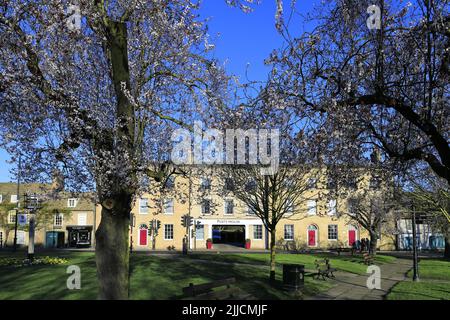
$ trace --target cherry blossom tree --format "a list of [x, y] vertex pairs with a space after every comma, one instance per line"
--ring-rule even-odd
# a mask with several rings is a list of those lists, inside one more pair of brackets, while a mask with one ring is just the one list
[[418, 162], [424, 163], [438, 176], [450, 182], [449, 111], [450, 20], [448, 0], [421, 0], [405, 3], [384, 0], [372, 1], [339, 0], [335, 1], [323, 1], [303, 22], [307, 31], [299, 35], [292, 35], [292, 25], [283, 25], [281, 31], [286, 40], [287, 45], [273, 52], [266, 62], [273, 65], [272, 77], [269, 86], [283, 96], [287, 107], [297, 111], [300, 117], [307, 116], [316, 122], [316, 136], [321, 137], [321, 154], [330, 161], [345, 163], [357, 163], [363, 161], [374, 150], [382, 150], [382, 159], [390, 161], [398, 169], [404, 169]]
[[[96, 198], [102, 209], [100, 226], [96, 232], [96, 259], [99, 282], [99, 298], [104, 299], [124, 299], [128, 298], [129, 260], [128, 240], [131, 209], [137, 196], [146, 189], [158, 188], [155, 184], [164, 183], [166, 177], [176, 171], [168, 160], [170, 145], [166, 139], [175, 126], [190, 127], [191, 120], [206, 117], [219, 105], [229, 80], [217, 61], [210, 59], [208, 53], [213, 47], [209, 42], [206, 25], [197, 15], [198, 3], [188, 0], [156, 0], [78, 1], [50, 0], [30, 1], [0, 1], [0, 144], [16, 159], [21, 156], [24, 167], [24, 180], [48, 182], [56, 167], [64, 178], [66, 191], [83, 191], [96, 189]], [[230, 5], [244, 6], [253, 1], [233, 1]]]

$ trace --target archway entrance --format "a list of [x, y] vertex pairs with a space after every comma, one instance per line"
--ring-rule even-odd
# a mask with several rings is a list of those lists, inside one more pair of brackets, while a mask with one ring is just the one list
[[355, 226], [351, 225], [349, 225], [348, 228], [348, 244], [350, 247], [358, 240], [357, 229]]
[[245, 225], [212, 225], [212, 239], [213, 243], [220, 244], [227, 244], [242, 247], [245, 245]]
[[318, 230], [317, 226], [313, 225], [309, 225], [311, 226], [308, 226], [308, 246], [314, 247], [317, 246], [317, 230]]

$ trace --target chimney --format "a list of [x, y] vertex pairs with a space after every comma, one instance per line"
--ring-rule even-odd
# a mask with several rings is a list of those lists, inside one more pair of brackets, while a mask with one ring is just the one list
[[64, 178], [62, 174], [58, 169], [54, 169], [52, 173], [52, 183], [51, 187], [52, 193], [58, 193], [64, 190]]

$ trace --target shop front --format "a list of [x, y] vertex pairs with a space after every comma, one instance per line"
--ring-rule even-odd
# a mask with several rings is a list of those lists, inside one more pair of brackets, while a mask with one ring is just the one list
[[45, 243], [45, 247], [48, 248], [63, 248], [65, 244], [65, 232], [63, 231], [47, 231], [46, 234]]
[[[196, 238], [191, 239], [191, 243], [196, 243], [198, 248], [206, 247], [206, 241], [211, 240], [213, 244], [223, 244], [231, 246], [245, 247], [246, 241], [251, 241], [251, 248], [258, 249], [264, 249], [266, 244], [263, 238], [263, 222], [259, 219], [209, 219], [197, 219], [193, 222], [196, 227]], [[191, 249], [195, 249], [192, 246]]]
[[91, 226], [69, 226], [67, 227], [68, 235], [68, 246], [73, 248], [90, 247], [92, 246], [91, 240], [92, 238], [92, 231], [93, 227]]

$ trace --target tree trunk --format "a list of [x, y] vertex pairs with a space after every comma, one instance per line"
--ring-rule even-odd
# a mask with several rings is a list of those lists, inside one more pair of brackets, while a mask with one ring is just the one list
[[376, 234], [370, 233], [370, 246], [369, 251], [372, 255], [376, 255], [377, 251], [377, 246], [378, 236]]
[[116, 300], [121, 300], [128, 299], [129, 295], [129, 216], [131, 209], [131, 200], [128, 200], [128, 206], [123, 205], [127, 203], [117, 201], [117, 206], [109, 210], [102, 206], [101, 222], [96, 232], [96, 254], [97, 274], [99, 282], [99, 299]]
[[4, 247], [7, 247], [8, 245], [8, 240], [10, 232], [10, 231], [7, 227], [5, 230], [5, 236], [3, 244]]
[[274, 230], [273, 229], [270, 233], [271, 238], [270, 247], [270, 276], [269, 278], [271, 282], [274, 282], [275, 280], [276, 260], [276, 251], [275, 247], [276, 241], [276, 231]]
[[[99, 299], [129, 299], [129, 223], [134, 190], [121, 189], [123, 181], [120, 177], [111, 177], [113, 186], [118, 188], [113, 194], [112, 199], [103, 199], [101, 194], [102, 212], [101, 222], [96, 233], [96, 253], [97, 273], [99, 281]], [[125, 22], [107, 19], [106, 30], [107, 45], [109, 50], [112, 72], [112, 78], [117, 100], [116, 115], [118, 123], [117, 132], [110, 141], [117, 141], [112, 145], [107, 145], [106, 150], [114, 154], [118, 153], [117, 161], [129, 161], [125, 159], [134, 158], [135, 143], [139, 143], [135, 138], [135, 119], [134, 110], [121, 86], [125, 85], [126, 90], [130, 90], [130, 75], [128, 62], [127, 33], [127, 26]], [[126, 174], [130, 180], [135, 180], [134, 174], [132, 170]], [[95, 149], [101, 152], [105, 150], [101, 146]], [[125, 164], [132, 165], [132, 161]], [[105, 207], [106, 203], [112, 204]]]

